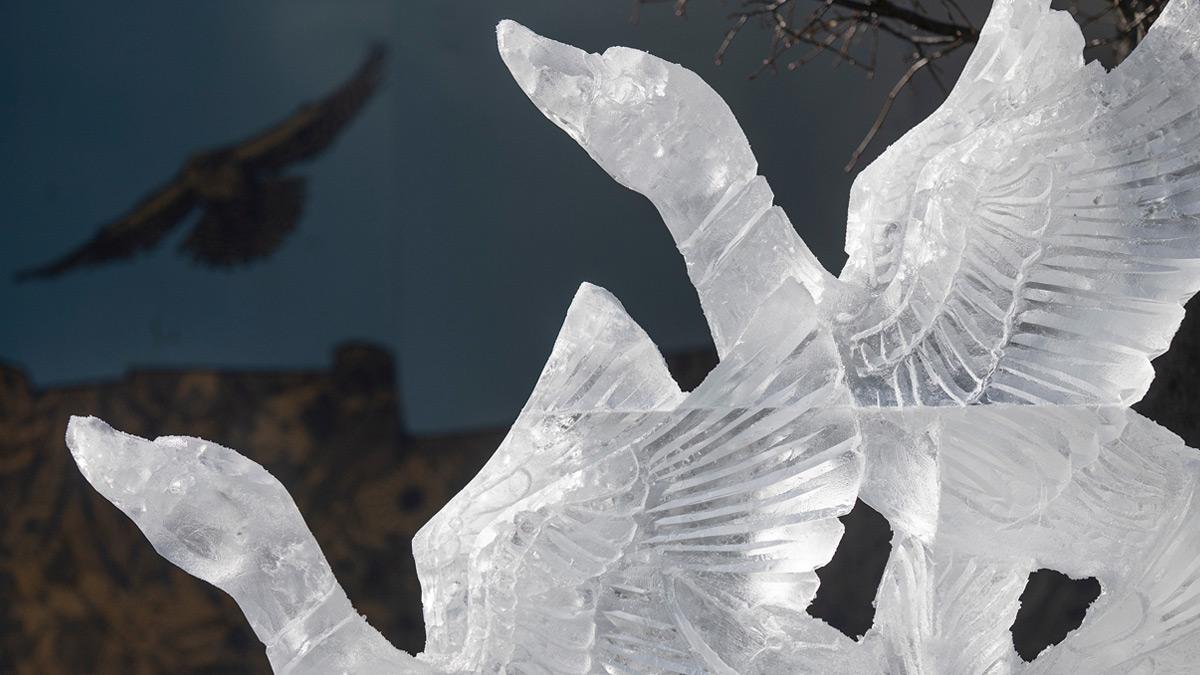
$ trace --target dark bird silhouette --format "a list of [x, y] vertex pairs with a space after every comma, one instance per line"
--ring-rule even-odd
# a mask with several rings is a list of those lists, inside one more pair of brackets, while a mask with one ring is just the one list
[[157, 246], [163, 237], [195, 210], [203, 211], [179, 249], [200, 263], [223, 268], [267, 256], [275, 250], [298, 223], [306, 196], [306, 178], [282, 174], [289, 166], [315, 157], [329, 147], [342, 130], [353, 120], [378, 88], [383, 72], [386, 48], [376, 43], [355, 73], [325, 98], [302, 106], [284, 121], [240, 142], [193, 155], [169, 182], [148, 194], [127, 213], [104, 226], [88, 241], [54, 262], [17, 273], [16, 280], [55, 277], [77, 268], [126, 258]]

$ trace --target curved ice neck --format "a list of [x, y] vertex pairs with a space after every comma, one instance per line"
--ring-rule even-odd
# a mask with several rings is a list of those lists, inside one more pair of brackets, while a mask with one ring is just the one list
[[272, 636], [259, 635], [266, 646], [267, 656], [274, 672], [280, 675], [312, 675], [334, 673], [350, 673], [366, 675], [391, 675], [399, 673], [435, 673], [432, 669], [408, 654], [394, 647], [355, 610], [342, 589], [335, 584], [326, 596], [304, 613], [296, 616]]
[[270, 664], [276, 674], [379, 673], [422, 673], [425, 667], [407, 654], [395, 648], [354, 609], [346, 593], [337, 582], [315, 539], [309, 533], [296, 531], [280, 538], [284, 543], [266, 549], [280, 555], [263, 554], [251, 573], [241, 575], [221, 584], [236, 600], [258, 638], [264, 643]]
[[258, 634], [258, 625], [254, 626], [259, 638], [266, 645], [268, 658], [275, 673], [289, 672], [296, 663], [302, 661], [305, 656], [346, 623], [358, 617], [345, 593], [338, 585], [334, 584], [324, 598], [304, 612], [294, 617], [280, 629], [269, 635]]

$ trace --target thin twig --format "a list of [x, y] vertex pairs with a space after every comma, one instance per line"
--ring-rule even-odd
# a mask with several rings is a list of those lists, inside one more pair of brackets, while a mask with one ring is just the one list
[[915, 61], [897, 81], [893, 86], [883, 104], [874, 122], [853, 153], [850, 160], [844, 168], [846, 172], [852, 171], [857, 162], [867, 147], [879, 132], [895, 101], [901, 92], [918, 72], [927, 66], [933, 61], [945, 55], [962, 44], [962, 41], [949, 45], [943, 50], [922, 57]]
[[[730, 22], [713, 59], [722, 64], [736, 40], [752, 25], [760, 25], [768, 34], [768, 46], [751, 79], [769, 70], [778, 71], [780, 63], [786, 63], [786, 70], [794, 70], [821, 55], [828, 54], [835, 65], [846, 64], [875, 76], [881, 34], [909, 48], [902, 58], [909, 66], [890, 90], [874, 122], [854, 152], [846, 168], [851, 171], [878, 133], [901, 91], [910, 86], [918, 73], [924, 70], [944, 94], [950, 90], [942, 76], [939, 61], [957, 49], [978, 42], [979, 32], [957, 0], [841, 0], [720, 0], [738, 6], [729, 16]], [[1068, 10], [1082, 26], [1089, 53], [1110, 59], [1106, 65], [1115, 65], [1139, 43], [1167, 0], [1072, 0]], [[671, 4], [678, 15], [685, 15], [691, 0], [634, 0], [635, 4]], [[808, 48], [795, 56], [797, 48]]]

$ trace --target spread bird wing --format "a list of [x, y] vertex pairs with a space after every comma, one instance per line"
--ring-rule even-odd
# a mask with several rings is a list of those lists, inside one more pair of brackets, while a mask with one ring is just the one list
[[597, 580], [619, 559], [636, 532], [635, 516], [643, 509], [648, 490], [634, 446], [658, 426], [683, 397], [654, 344], [607, 291], [585, 284], [575, 297], [551, 355], [528, 402], [510, 432], [481, 472], [417, 533], [412, 545], [422, 583], [427, 632], [424, 657], [447, 671], [480, 672], [493, 663], [507, 664], [516, 672], [589, 672], [596, 629]]
[[294, 163], [310, 159], [325, 150], [357, 115], [376, 92], [383, 77], [386, 48], [376, 43], [356, 71], [334, 91], [318, 101], [304, 105], [287, 119], [236, 145], [216, 151], [210, 155], [243, 166], [249, 171], [249, 181], [240, 193], [229, 199], [209, 202], [202, 217], [190, 234], [180, 245], [180, 250], [202, 263], [222, 267], [244, 263], [270, 255], [295, 228], [302, 214], [306, 195], [306, 181], [298, 177], [271, 177], [271, 173], [277, 172]]
[[1179, 437], [1131, 410], [1109, 411], [1111, 420], [1124, 424], [1117, 437], [1107, 440], [1098, 460], [1078, 473], [1066, 491], [1048, 506], [1040, 520], [1012, 533], [1060, 559], [1047, 561], [1074, 576], [1096, 576], [1103, 592], [1087, 611], [1087, 619], [1061, 643], [1050, 647], [1031, 664], [1028, 673], [1088, 672], [1111, 675], [1140, 672], [1177, 673], [1194, 672], [1200, 651], [1200, 559], [1194, 554], [1200, 544], [1200, 503], [1195, 476], [1200, 475], [1200, 461]]
[[[872, 653], [881, 667], [852, 669], [847, 672], [1042, 673], [1194, 672], [1200, 636], [1200, 561], [1194, 553], [1200, 543], [1197, 454], [1172, 433], [1127, 408], [972, 406], [938, 412], [942, 509], [936, 542], [923, 542], [897, 527], [892, 552], [876, 597], [874, 626], [858, 645], [837, 635], [837, 654]], [[1102, 590], [1077, 629], [1024, 665], [1012, 647], [1014, 620], [1031, 573], [1040, 568], [1056, 570], [1072, 578], [1094, 577]], [[1003, 449], [979, 430], [992, 428], [1007, 417]], [[1042, 433], [1029, 434], [1013, 429], [1019, 424]]]
[[[479, 671], [499, 662], [519, 672], [718, 672], [723, 668], [760, 669], [780, 657], [782, 634], [770, 628], [802, 612], [818, 586], [814, 570], [830, 558], [842, 532], [838, 518], [852, 507], [862, 470], [857, 427], [849, 409], [836, 349], [818, 322], [805, 290], [793, 281], [773, 294], [726, 359], [692, 394], [681, 393], [652, 342], [608, 293], [586, 284], [576, 296], [550, 358], [529, 401], [500, 448], [475, 479], [419, 532], [413, 543], [422, 585], [428, 635], [424, 658], [448, 671]], [[795, 322], [775, 321], [797, 308]]]
[[609, 672], [804, 672], [806, 664], [796, 656], [797, 628], [810, 622], [805, 610], [819, 587], [815, 570], [829, 561], [843, 533], [839, 518], [853, 507], [863, 473], [859, 426], [849, 404], [838, 353], [807, 292], [798, 281], [786, 281], [764, 300], [724, 360], [681, 402], [674, 416], [648, 437], [638, 456], [646, 470], [649, 490], [645, 511], [638, 516], [638, 532], [621, 562], [604, 580], [598, 632], [599, 653]]
[[278, 170], [294, 163], [310, 159], [327, 148], [357, 115], [378, 89], [383, 77], [387, 49], [381, 44], [374, 44], [359, 68], [336, 89], [320, 100], [303, 105], [287, 119], [227, 149], [232, 160], [256, 169]]
[[657, 207], [686, 261], [719, 354], [724, 357], [741, 334], [758, 304], [789, 278], [799, 282], [816, 299], [833, 280], [799, 238], [783, 210], [773, 204], [773, 193], [761, 176], [747, 140], [726, 103], [693, 72], [638, 50], [616, 47], [596, 55], [545, 38], [510, 20], [498, 25], [499, 52], [517, 82], [538, 109], [573, 138], [619, 183], [646, 196]]
[[850, 260], [840, 276], [846, 296], [837, 330], [854, 392], [860, 403], [875, 405], [954, 405], [980, 403], [1127, 404], [1140, 399], [1154, 375], [1149, 360], [1166, 349], [1183, 315], [1182, 305], [1200, 286], [1200, 94], [1194, 86], [1200, 13], [1195, 2], [1172, 1], [1136, 51], [1111, 73], [1082, 60], [1083, 37], [1070, 15], [1050, 10], [1047, 0], [998, 0], [961, 77], [942, 107], [877, 158], [855, 181], [850, 198], [846, 249]]
[[177, 179], [149, 194], [128, 213], [117, 220], [105, 225], [89, 240], [62, 257], [44, 265], [20, 272], [15, 277], [17, 281], [44, 278], [52, 278], [77, 268], [129, 257], [154, 246], [191, 211], [197, 202], [197, 197], [182, 179]]

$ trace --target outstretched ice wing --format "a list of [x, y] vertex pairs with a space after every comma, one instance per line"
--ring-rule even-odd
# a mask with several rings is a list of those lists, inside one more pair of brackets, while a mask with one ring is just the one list
[[647, 492], [644, 473], [634, 448], [669, 415], [682, 397], [655, 345], [609, 293], [585, 283], [575, 297], [549, 359], [528, 402], [510, 432], [481, 472], [419, 531], [412, 544], [422, 585], [427, 637], [423, 658], [451, 672], [482, 672], [502, 663], [516, 672], [589, 673], [596, 639], [595, 618], [600, 579], [613, 565], [636, 534], [635, 516], [643, 510]]
[[1154, 375], [1148, 359], [1166, 350], [1183, 314], [1182, 305], [1200, 286], [1200, 92], [1195, 86], [1200, 39], [1200, 15], [1195, 2], [1172, 1], [1137, 50], [1112, 74], [1082, 60], [1083, 37], [1069, 14], [1049, 10], [1049, 0], [997, 0], [962, 76], [942, 108], [898, 141], [857, 178], [851, 195], [846, 249], [850, 259], [840, 278], [852, 289], [839, 311], [851, 314], [838, 327], [849, 373], [859, 402], [884, 405], [993, 403], [1129, 404], [1141, 398]]
[[602, 580], [604, 589], [598, 626], [599, 656], [608, 672], [709, 672], [713, 673], [802, 672], [794, 629], [806, 620], [805, 610], [818, 588], [816, 569], [829, 561], [843, 532], [837, 519], [853, 506], [862, 475], [859, 428], [849, 402], [837, 351], [809, 296], [798, 283], [788, 281], [764, 300], [726, 357], [637, 452], [648, 473], [649, 490], [645, 511], [637, 516], [638, 532], [619, 565]]

